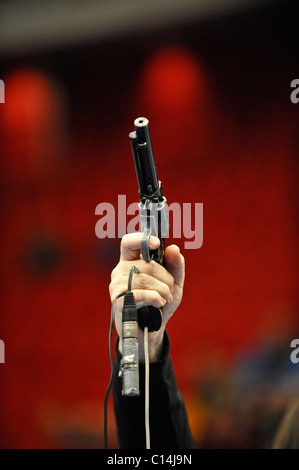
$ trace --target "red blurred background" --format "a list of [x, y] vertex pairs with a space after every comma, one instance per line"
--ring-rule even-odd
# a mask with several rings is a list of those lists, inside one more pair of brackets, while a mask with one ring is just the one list
[[[0, 59], [1, 78], [5, 81], [5, 104], [0, 105], [1, 155], [1, 296], [0, 337], [5, 343], [6, 363], [0, 366], [1, 396], [1, 448], [103, 448], [103, 400], [109, 378], [108, 335], [110, 316], [109, 284], [111, 271], [118, 261], [119, 239], [97, 239], [95, 207], [103, 201], [117, 205], [117, 195], [127, 194], [127, 204], [138, 201], [138, 191], [128, 136], [136, 117], [146, 116], [149, 120], [158, 173], [169, 203], [202, 202], [204, 207], [203, 246], [197, 250], [184, 250], [184, 240], [176, 240], [186, 258], [186, 280], [183, 303], [167, 328], [171, 338], [171, 352], [179, 385], [185, 399], [191, 425], [198, 447], [268, 447], [282, 414], [299, 390], [299, 366], [290, 362], [290, 341], [298, 336], [298, 107], [290, 102], [290, 83], [298, 74], [298, 42], [290, 10], [292, 1], [276, 7], [164, 29], [153, 35], [146, 33], [50, 50], [7, 55]], [[109, 446], [117, 446], [111, 401], [109, 407]]]

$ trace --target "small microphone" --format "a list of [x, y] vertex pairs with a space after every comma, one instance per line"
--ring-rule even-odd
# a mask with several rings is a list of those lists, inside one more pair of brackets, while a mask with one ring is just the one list
[[139, 381], [139, 365], [138, 342], [138, 321], [136, 304], [133, 292], [129, 291], [124, 295], [124, 303], [122, 311], [122, 359], [121, 363], [122, 375], [122, 396], [140, 396]]

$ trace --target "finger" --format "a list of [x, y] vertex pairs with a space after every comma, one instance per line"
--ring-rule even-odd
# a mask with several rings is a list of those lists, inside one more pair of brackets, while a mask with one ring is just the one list
[[169, 286], [165, 283], [145, 273], [140, 273], [133, 277], [132, 286], [132, 290], [137, 290], [135, 289], [144, 290], [144, 289], [157, 291], [160, 295], [162, 297], [169, 303], [173, 302], [173, 297]]
[[161, 296], [157, 291], [151, 290], [147, 290], [135, 289], [137, 290], [132, 290], [135, 300], [137, 309], [143, 306], [153, 306], [158, 308], [162, 308], [167, 302], [166, 299]]
[[[132, 281], [132, 289], [144, 289], [155, 290], [170, 303], [174, 300], [172, 295], [173, 291], [173, 286], [174, 282], [173, 278], [163, 267], [161, 276], [162, 280], [160, 280], [148, 274], [141, 269], [139, 273], [134, 274]], [[109, 288], [110, 296], [112, 300], [120, 293], [125, 291], [128, 287], [128, 274], [126, 270], [120, 275], [117, 277], [117, 282], [111, 281]], [[143, 262], [143, 268], [146, 269], [148, 264]], [[135, 262], [134, 264], [138, 266], [141, 263]], [[164, 282], [163, 279], [166, 281], [168, 282]]]
[[[141, 251], [140, 249], [142, 233], [131, 233], [133, 234], [128, 234], [123, 237], [121, 242], [120, 253], [120, 260], [125, 261], [139, 260]], [[150, 235], [149, 242], [149, 249], [155, 249], [160, 245], [160, 240], [156, 237]]]
[[[143, 306], [151, 305], [158, 308], [162, 308], [167, 303], [166, 299], [161, 296], [157, 291], [144, 289], [145, 290], [137, 289], [132, 291], [134, 295], [137, 310]], [[125, 298], [121, 297], [116, 300], [117, 311], [121, 311]]]
[[[161, 265], [155, 261], [151, 261], [147, 262], [140, 258], [139, 260], [134, 260], [134, 265], [138, 268], [141, 273], [145, 273], [162, 282], [168, 285], [171, 291], [173, 291], [174, 281], [173, 276]], [[132, 262], [121, 262], [117, 272], [114, 273], [113, 274], [113, 278], [116, 273], [120, 273], [127, 276], [132, 266]]]
[[170, 274], [173, 276], [175, 284], [182, 288], [184, 284], [185, 274], [185, 261], [183, 256], [180, 252], [179, 247], [175, 245], [171, 245], [165, 249], [165, 259], [166, 267]]

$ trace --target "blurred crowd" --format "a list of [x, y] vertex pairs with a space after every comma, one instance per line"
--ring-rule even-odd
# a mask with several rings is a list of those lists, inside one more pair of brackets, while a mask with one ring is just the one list
[[291, 362], [291, 338], [299, 338], [299, 330], [296, 315], [282, 310], [273, 313], [273, 317], [265, 327], [265, 331], [257, 343], [245, 351], [241, 351], [230, 366], [222, 366], [220, 362], [208, 366], [206, 371], [201, 377], [197, 385], [197, 399], [199, 403], [193, 409], [199, 421], [195, 423], [197, 447], [206, 449], [225, 448], [231, 449], [246, 448], [264, 449], [272, 447], [274, 438], [284, 415], [293, 402], [299, 395], [299, 364]]

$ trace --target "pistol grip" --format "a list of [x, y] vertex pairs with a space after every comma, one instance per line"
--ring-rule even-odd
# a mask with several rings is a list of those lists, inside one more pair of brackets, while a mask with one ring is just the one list
[[[149, 326], [148, 327], [149, 332], [157, 331], [160, 329], [162, 321], [162, 310], [158, 308], [151, 306], [144, 306], [137, 310], [138, 318], [138, 324], [141, 329], [144, 329], [145, 326]], [[157, 255], [156, 250], [149, 250], [148, 243], [150, 235], [150, 229], [144, 227], [143, 234], [141, 240], [141, 250], [142, 258], [146, 261], [150, 261]]]

